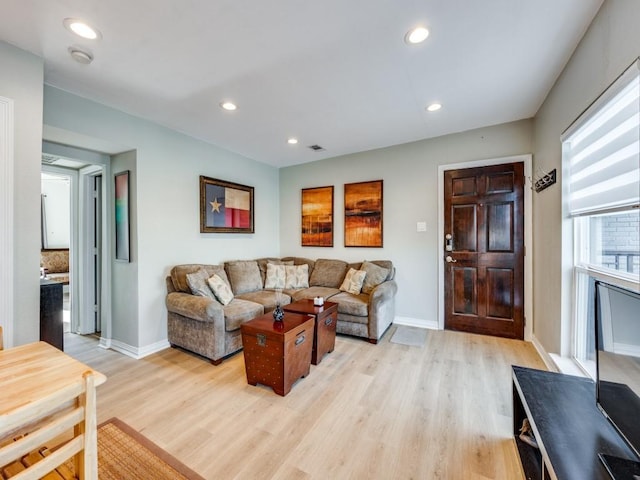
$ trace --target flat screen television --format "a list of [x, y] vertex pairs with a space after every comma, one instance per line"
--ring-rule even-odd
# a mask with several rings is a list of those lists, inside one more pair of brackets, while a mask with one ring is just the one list
[[640, 293], [596, 280], [595, 287], [596, 362], [596, 401], [599, 408], [635, 453], [636, 460], [623, 459], [600, 453], [600, 458], [613, 479], [640, 479], [640, 393]]

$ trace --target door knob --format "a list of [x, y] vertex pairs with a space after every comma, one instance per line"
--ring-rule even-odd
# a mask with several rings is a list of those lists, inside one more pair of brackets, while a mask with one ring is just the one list
[[447, 263], [455, 263], [458, 261], [454, 259], [453, 259], [449, 254], [445, 259]]

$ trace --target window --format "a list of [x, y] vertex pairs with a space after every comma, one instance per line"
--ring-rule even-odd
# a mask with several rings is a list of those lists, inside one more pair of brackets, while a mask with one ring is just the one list
[[574, 248], [574, 263], [573, 353], [576, 360], [590, 375], [595, 376], [595, 353], [593, 297], [595, 278], [638, 290], [640, 284], [640, 59], [638, 59], [572, 124], [562, 137], [563, 161], [569, 170], [565, 178], [568, 194], [569, 214], [573, 220]]

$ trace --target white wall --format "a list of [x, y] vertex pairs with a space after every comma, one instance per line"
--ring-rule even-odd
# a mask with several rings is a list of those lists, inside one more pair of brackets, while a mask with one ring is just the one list
[[43, 75], [43, 59], [0, 41], [0, 96], [14, 100], [14, 239], [14, 327], [13, 344], [18, 345], [39, 340], [39, 282], [40, 242], [40, 180], [42, 125]]
[[562, 264], [562, 231], [567, 238], [571, 234], [569, 226], [562, 216], [562, 171], [560, 135], [598, 95], [640, 55], [640, 2], [636, 0], [606, 0], [553, 88], [535, 117], [535, 135], [534, 170], [539, 167], [547, 171], [557, 168], [558, 184], [534, 196], [534, 334], [547, 351], [566, 355], [570, 354], [570, 339], [571, 279], [570, 264]]
[[[44, 127], [56, 131], [72, 132], [112, 144], [127, 145], [127, 150], [136, 149], [137, 267], [138, 303], [136, 319], [139, 335], [136, 347], [146, 347], [166, 340], [165, 277], [173, 265], [184, 263], [218, 263], [226, 260], [252, 258], [275, 255], [279, 247], [278, 173], [276, 169], [147, 121], [45, 85], [44, 102]], [[199, 174], [255, 187], [255, 234], [199, 234]], [[113, 305], [126, 299], [113, 297]]]
[[[398, 292], [396, 304], [396, 315], [423, 324], [436, 322], [438, 309], [438, 259], [443, 241], [438, 238], [438, 165], [532, 153], [532, 120], [524, 120], [372, 151], [364, 152], [282, 169], [280, 173], [281, 198], [280, 207], [280, 252], [282, 256], [295, 255], [313, 258], [338, 258], [350, 261], [389, 259], [393, 261], [397, 271]], [[384, 203], [384, 248], [344, 248], [344, 221], [343, 184], [348, 183], [384, 179]], [[334, 185], [334, 248], [300, 247], [301, 188]], [[427, 223], [427, 232], [417, 233], [415, 224], [421, 220]]]

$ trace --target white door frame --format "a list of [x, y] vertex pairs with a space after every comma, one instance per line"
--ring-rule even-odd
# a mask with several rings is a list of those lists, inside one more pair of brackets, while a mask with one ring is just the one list
[[[80, 170], [80, 197], [83, 203], [78, 218], [78, 228], [80, 240], [80, 295], [82, 299], [83, 310], [78, 332], [84, 334], [95, 333], [95, 313], [93, 300], [95, 283], [95, 275], [93, 259], [94, 252], [93, 239], [93, 232], [95, 221], [93, 210], [94, 199], [93, 194], [93, 182], [96, 175], [105, 176], [105, 166], [96, 164], [85, 167]], [[103, 258], [104, 250], [99, 257]], [[101, 231], [105, 228], [103, 223]], [[104, 194], [102, 201], [104, 203]]]
[[524, 339], [528, 341], [532, 341], [533, 323], [533, 264], [532, 229], [533, 219], [531, 174], [532, 176], [532, 154], [527, 154], [480, 160], [438, 166], [438, 249], [438, 326], [440, 330], [444, 329], [444, 322], [445, 292], [444, 287], [445, 283], [444, 248], [444, 171], [497, 165], [520, 162], [524, 162], [524, 173], [525, 177], [524, 188], [524, 242], [525, 254], [524, 277], [524, 314], [525, 318]]
[[14, 345], [14, 260], [14, 189], [14, 103], [12, 99], [0, 97], [0, 263], [2, 267], [0, 271], [0, 325], [3, 329], [4, 347], [9, 348]]

